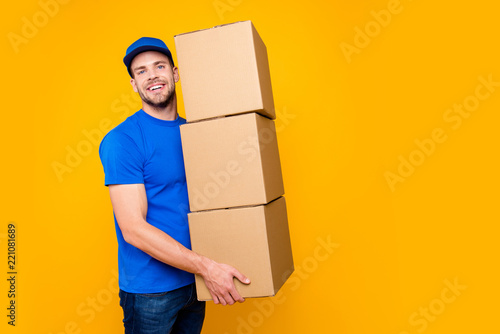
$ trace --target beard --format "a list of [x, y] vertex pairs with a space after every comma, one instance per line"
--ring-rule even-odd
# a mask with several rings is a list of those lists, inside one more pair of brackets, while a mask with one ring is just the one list
[[175, 92], [175, 86], [171, 87], [167, 83], [165, 89], [167, 89], [166, 94], [162, 95], [157, 95], [152, 99], [148, 97], [144, 90], [140, 89], [138, 91], [139, 95], [144, 103], [145, 103], [156, 109], [163, 109], [167, 107], [171, 102], [174, 96]]

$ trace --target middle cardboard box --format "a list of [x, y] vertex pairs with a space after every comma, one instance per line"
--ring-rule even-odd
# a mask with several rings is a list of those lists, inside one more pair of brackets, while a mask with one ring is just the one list
[[242, 206], [266, 204], [284, 194], [284, 189], [274, 121], [256, 113], [249, 113], [240, 115], [232, 116], [185, 124], [180, 127], [190, 206], [190, 211], [199, 211]]

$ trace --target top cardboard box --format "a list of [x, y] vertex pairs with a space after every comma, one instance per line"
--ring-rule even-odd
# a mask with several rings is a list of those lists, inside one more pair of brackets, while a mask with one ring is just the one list
[[229, 115], [233, 115], [251, 112], [256, 112], [275, 120], [275, 112], [266, 47], [250, 20], [235, 23], [178, 35], [174, 36], [180, 75], [186, 118], [188, 122]]

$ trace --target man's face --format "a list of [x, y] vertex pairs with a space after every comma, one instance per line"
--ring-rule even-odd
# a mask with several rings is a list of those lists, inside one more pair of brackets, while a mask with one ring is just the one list
[[168, 57], [162, 53], [154, 51], [148, 51], [138, 54], [133, 60], [130, 68], [133, 75], [131, 83], [135, 92], [138, 92], [142, 100], [149, 105], [155, 108], [165, 108], [171, 100], [175, 91], [175, 84], [179, 79], [177, 67], [172, 67]]

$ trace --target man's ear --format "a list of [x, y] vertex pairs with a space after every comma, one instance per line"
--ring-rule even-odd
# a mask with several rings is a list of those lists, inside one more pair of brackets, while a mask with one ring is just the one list
[[138, 92], [137, 86], [135, 81], [136, 80], [132, 78], [131, 77], [130, 82], [133, 88], [134, 92], [138, 93], [136, 92]]
[[174, 80], [176, 83], [180, 80], [179, 71], [178, 73], [178, 69], [175, 65], [173, 68], [173, 74]]

